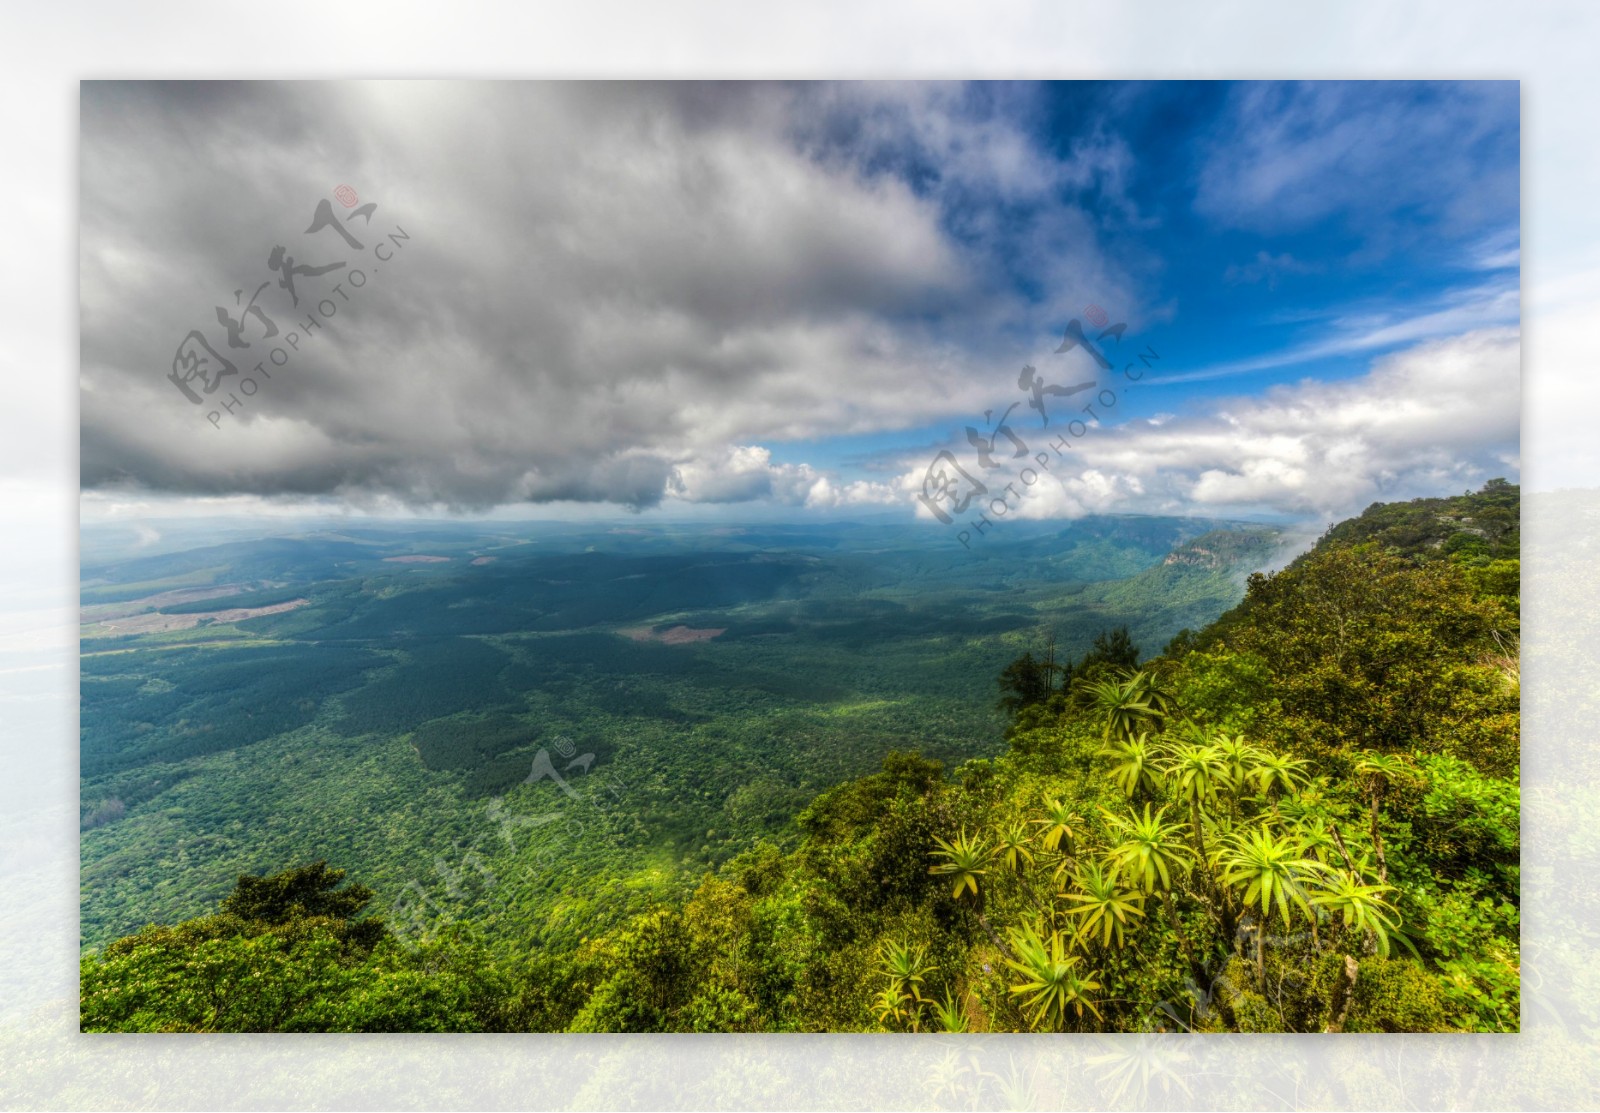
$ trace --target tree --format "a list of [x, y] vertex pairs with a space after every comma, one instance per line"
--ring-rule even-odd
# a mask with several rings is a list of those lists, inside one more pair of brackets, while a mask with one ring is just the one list
[[932, 854], [945, 860], [930, 868], [929, 873], [953, 878], [952, 897], [958, 898], [969, 890], [974, 900], [981, 900], [979, 880], [986, 872], [986, 867], [995, 852], [979, 837], [968, 837], [964, 828], [953, 841], [948, 841], [935, 837], [938, 848]]
[[355, 883], [340, 888], [346, 871], [329, 868], [325, 859], [308, 865], [279, 872], [269, 876], [239, 875], [234, 890], [221, 904], [221, 911], [244, 919], [274, 924], [310, 917], [325, 917], [342, 920], [353, 919], [372, 898], [372, 889]]
[[108, 945], [101, 955], [85, 955], [80, 966], [80, 1024], [85, 1031], [240, 1032], [305, 1031], [438, 1031], [505, 1030], [507, 986], [488, 954], [453, 930], [412, 950], [401, 948], [376, 919], [353, 919], [371, 898], [364, 886], [337, 887], [345, 875], [321, 862], [263, 878], [246, 875], [224, 904], [225, 911], [168, 926], [154, 926]]
[[1084, 659], [1074, 667], [1074, 674], [1081, 677], [1095, 678], [1102, 674], [1132, 673], [1139, 664], [1139, 649], [1132, 642], [1128, 627], [1125, 625], [1098, 633]]
[[1136, 738], [1128, 739], [1101, 751], [1101, 755], [1113, 758], [1117, 763], [1111, 773], [1113, 779], [1124, 794], [1132, 800], [1141, 794], [1152, 795], [1160, 788], [1161, 781], [1155, 762], [1156, 758], [1148, 732], [1141, 732]]
[[1029, 650], [1005, 667], [998, 679], [998, 685], [1002, 693], [997, 705], [1014, 717], [1023, 709], [1045, 701], [1052, 692], [1052, 663], [1037, 659]]
[[1300, 909], [1308, 919], [1314, 915], [1306, 893], [1306, 880], [1325, 869], [1319, 861], [1304, 856], [1300, 846], [1293, 839], [1275, 834], [1261, 825], [1232, 833], [1219, 850], [1218, 859], [1223, 883], [1242, 891], [1242, 901], [1247, 906], [1260, 903], [1260, 920], [1257, 930], [1257, 966], [1261, 990], [1265, 993], [1264, 943], [1273, 910], [1278, 912], [1280, 922], [1287, 928], [1292, 922], [1293, 909]]
[[1068, 954], [1061, 932], [1050, 932], [1046, 940], [1034, 926], [1026, 925], [1011, 932], [1011, 941], [1016, 957], [1007, 959], [1006, 964], [1026, 979], [1010, 988], [1010, 995], [1025, 998], [1024, 1007], [1032, 1010], [1027, 1017], [1031, 1026], [1038, 1029], [1050, 1023], [1058, 1030], [1066, 1025], [1069, 1010], [1080, 1019], [1086, 1008], [1098, 1018], [1101, 1014], [1089, 994], [1101, 986], [1083, 970], [1079, 956]]
[[1124, 889], [1119, 885], [1115, 870], [1105, 871], [1099, 863], [1089, 862], [1082, 867], [1075, 878], [1078, 891], [1063, 894], [1067, 900], [1074, 902], [1076, 907], [1068, 909], [1068, 915], [1081, 918], [1077, 934], [1080, 939], [1091, 939], [1099, 933], [1101, 947], [1107, 946], [1114, 937], [1119, 948], [1125, 944], [1125, 933], [1136, 917], [1144, 917], [1142, 896], [1136, 891]]
[[1162, 772], [1177, 799], [1189, 806], [1198, 859], [1205, 861], [1208, 857], [1205, 841], [1203, 809], [1215, 799], [1219, 786], [1228, 785], [1228, 766], [1221, 752], [1208, 742], [1193, 741], [1199, 730], [1193, 723], [1186, 723], [1182, 740], [1169, 743], [1160, 766]]
[[1379, 821], [1381, 805], [1389, 786], [1398, 782], [1419, 780], [1420, 776], [1412, 765], [1400, 755], [1366, 751], [1356, 765], [1356, 771], [1363, 778], [1368, 790], [1370, 810], [1370, 834], [1376, 858], [1380, 883], [1387, 883], [1387, 865]]
[[[1251, 576], [1242, 619], [1226, 633], [1228, 648], [1255, 656], [1268, 665], [1273, 693], [1281, 705], [1282, 729], [1302, 739], [1315, 756], [1363, 745], [1382, 752], [1441, 749], [1455, 724], [1474, 721], [1493, 710], [1471, 686], [1460, 665], [1495, 649], [1494, 632], [1507, 626], [1506, 610], [1492, 599], [1478, 598], [1463, 569], [1447, 560], [1421, 563], [1370, 544], [1319, 549], [1276, 574]], [[1498, 705], [1514, 712], [1515, 696], [1504, 692]]]

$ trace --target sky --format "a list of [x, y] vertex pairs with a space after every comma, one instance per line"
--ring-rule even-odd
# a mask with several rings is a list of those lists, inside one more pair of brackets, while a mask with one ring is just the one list
[[[1517, 82], [1173, 83], [84, 83], [81, 92], [81, 478], [83, 519], [347, 511], [391, 516], [896, 517], [969, 533], [977, 515], [1049, 518], [1127, 512], [1331, 521], [1378, 501], [1461, 492], [1496, 476], [1520, 479], [1519, 88]], [[1060, 347], [1072, 326], [1101, 354]]]

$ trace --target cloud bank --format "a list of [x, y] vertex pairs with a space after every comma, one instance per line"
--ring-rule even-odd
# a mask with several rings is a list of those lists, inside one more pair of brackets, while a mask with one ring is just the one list
[[[1516, 469], [1517, 334], [1481, 324], [1517, 319], [1517, 240], [1501, 226], [1515, 198], [1515, 86], [1240, 85], [1217, 96], [1215, 118], [1194, 126], [1192, 178], [1176, 191], [1148, 183], [1129, 143], [1095, 117], [1096, 95], [1008, 84], [86, 83], [82, 94], [81, 481], [92, 500], [272, 503], [483, 512], [514, 505], [722, 507], [757, 502], [811, 512], [912, 504], [926, 462], [909, 456], [1000, 405], [1023, 360], [1050, 361], [1063, 323], [1098, 302], [1128, 321], [1173, 320], [1180, 306], [1142, 242], [1162, 239], [1176, 203], [1248, 248], [1219, 278], [1242, 299], [1300, 280], [1338, 281], [1349, 260], [1317, 240], [1276, 247], [1259, 239], [1274, 229], [1357, 225], [1379, 255], [1442, 228], [1471, 281], [1324, 318], [1309, 339], [1168, 374], [1158, 413], [1096, 431], [1022, 512], [1059, 517], [1106, 509], [1323, 514]], [[1308, 382], [1222, 403], [1179, 387], [1330, 358], [1363, 359], [1411, 343], [1352, 380]]]
[[[1309, 381], [1272, 390], [1260, 397], [1234, 399], [1202, 414], [1157, 416], [1088, 430], [1067, 454], [1056, 454], [1046, 479], [1031, 486], [1009, 513], [1022, 518], [1072, 517], [1115, 511], [1228, 513], [1267, 512], [1327, 521], [1361, 511], [1369, 503], [1475, 488], [1491, 477], [1519, 474], [1520, 336], [1515, 329], [1496, 328], [1429, 342], [1377, 360], [1366, 374], [1337, 382]], [[911, 460], [895, 485], [908, 494], [920, 489], [925, 462]]]
[[[871, 490], [809, 470], [757, 464], [763, 443], [908, 428], [977, 405], [995, 357], [1023, 333], [1123, 284], [1095, 249], [1092, 221], [1060, 191], [1101, 186], [1114, 144], [1063, 157], [1041, 150], [1022, 128], [1026, 94], [970, 96], [955, 86], [751, 86], [396, 83], [371, 85], [187, 86], [92, 84], [84, 87], [82, 481], [86, 488], [130, 487], [195, 495], [336, 496], [480, 510], [502, 502], [603, 501], [641, 508], [668, 498], [716, 502], [769, 497], [807, 506], [866, 500]], [[190, 405], [165, 377], [179, 342], [195, 327], [240, 371]], [[265, 265], [277, 245], [308, 266], [352, 259], [341, 271], [295, 279], [307, 296], [293, 309], [276, 283], [261, 295], [279, 335], [239, 312], [259, 283], [280, 278]], [[378, 207], [367, 216], [332, 205], [364, 250], [348, 249], [328, 227], [307, 236], [315, 204], [343, 182]], [[1025, 238], [1049, 298], [1021, 297], [998, 272], [1024, 265], [1006, 247]], [[970, 198], [999, 193], [1022, 214], [1003, 233], [986, 234]], [[216, 307], [240, 318], [247, 349], [226, 349]], [[285, 363], [248, 374], [292, 329], [300, 334]], [[371, 253], [394, 228], [405, 234], [381, 268]], [[297, 329], [326, 297], [337, 316]]]

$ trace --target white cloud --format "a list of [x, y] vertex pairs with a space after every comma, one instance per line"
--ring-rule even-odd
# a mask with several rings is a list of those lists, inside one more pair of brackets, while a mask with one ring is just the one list
[[[1010, 363], [1019, 333], [1065, 317], [1095, 298], [1127, 306], [1126, 284], [1098, 252], [1092, 222], [1058, 193], [1065, 185], [1114, 191], [1122, 157], [1109, 141], [1057, 158], [1027, 138], [1027, 93], [990, 104], [954, 85], [420, 84], [84, 87], [82, 481], [86, 485], [223, 496], [379, 498], [480, 510], [507, 500], [598, 501], [648, 507], [677, 489], [708, 501], [758, 496], [794, 500], [801, 478], [723, 458], [725, 447], [910, 428], [953, 412], [981, 411], [994, 366]], [[399, 261], [383, 270], [238, 412], [215, 427], [164, 378], [178, 341], [256, 274], [273, 244], [303, 243], [309, 264], [319, 239], [298, 240], [314, 203], [343, 179], [379, 205], [372, 227], [403, 225], [411, 236]], [[949, 226], [960, 199], [994, 194], [1040, 211], [993, 236]], [[1002, 266], [1026, 270], [1052, 300], [1037, 305], [994, 274]], [[876, 497], [832, 480], [812, 497], [822, 503]], [[931, 185], [912, 166], [937, 168]]]
[[820, 472], [808, 464], [774, 463], [768, 448], [746, 445], [729, 447], [717, 455], [702, 456], [676, 463], [667, 481], [667, 492], [675, 499], [695, 503], [724, 503], [764, 499], [787, 505], [818, 509], [874, 504], [893, 505], [902, 499], [892, 486], [863, 480], [840, 484], [837, 477]]
[[1283, 277], [1317, 273], [1323, 269], [1322, 265], [1298, 260], [1286, 252], [1276, 255], [1261, 249], [1252, 262], [1245, 264], [1231, 264], [1224, 273], [1224, 281], [1230, 284], [1249, 284], [1266, 283], [1269, 289], [1276, 289], [1279, 282]]
[[[1200, 213], [1236, 226], [1270, 232], [1302, 228], [1332, 217], [1360, 225], [1372, 250], [1380, 251], [1435, 222], [1466, 227], [1489, 218], [1515, 220], [1518, 207], [1519, 88], [1514, 80], [1431, 85], [1355, 82], [1250, 83], [1233, 88], [1226, 118], [1210, 144], [1194, 202]], [[1441, 194], [1437, 181], [1457, 182], [1459, 187]]]
[[1151, 384], [1160, 386], [1212, 380], [1272, 369], [1295, 366], [1330, 357], [1377, 350], [1431, 338], [1455, 336], [1472, 329], [1516, 323], [1520, 317], [1520, 283], [1516, 274], [1470, 286], [1449, 290], [1425, 303], [1412, 303], [1400, 308], [1351, 309], [1331, 315], [1325, 310], [1300, 316], [1303, 321], [1327, 319], [1327, 334], [1320, 339], [1245, 359], [1153, 379]]
[[[1087, 430], [1067, 456], [1052, 460], [1050, 476], [1031, 487], [1014, 512], [1023, 517], [1071, 517], [1112, 510], [1150, 512], [1272, 513], [1329, 519], [1357, 512], [1370, 503], [1477, 486], [1496, 474], [1517, 477], [1520, 409], [1520, 336], [1514, 329], [1489, 329], [1425, 343], [1378, 360], [1364, 376], [1334, 383], [1311, 381], [1274, 389], [1261, 398], [1236, 399], [1159, 423], [1143, 420]], [[923, 471], [913, 467], [899, 482], [904, 490], [918, 490]]]

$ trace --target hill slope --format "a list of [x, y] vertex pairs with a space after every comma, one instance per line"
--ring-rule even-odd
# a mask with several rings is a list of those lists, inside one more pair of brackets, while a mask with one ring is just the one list
[[[1452, 536], [1478, 528], [1448, 505], [1369, 510], [1279, 573], [1251, 576], [1245, 603], [1133, 674], [1086, 668], [1082, 685], [1019, 708], [1005, 753], [945, 767], [916, 753], [890, 753], [877, 772], [826, 789], [798, 812], [794, 844], [762, 843], [705, 873], [686, 897], [651, 901], [627, 922], [557, 947], [500, 950], [409, 907], [392, 908], [381, 931], [357, 916], [364, 892], [322, 917], [292, 904], [242, 916], [240, 898], [220, 915], [127, 938], [83, 960], [83, 1022], [88, 1029], [134, 1030], [431, 1028], [603, 1031], [831, 1031], [880, 1030], [1515, 1031], [1519, 1023], [1519, 829], [1515, 563], [1505, 556], [1510, 529], [1450, 548]], [[1211, 572], [1215, 540], [1190, 546], [1161, 570]], [[491, 894], [499, 885], [466, 857], [454, 863], [460, 885]], [[267, 961], [272, 993], [232, 993]], [[233, 1011], [199, 1011], [193, 1002], [220, 1000]], [[267, 888], [304, 884], [303, 872]]]

